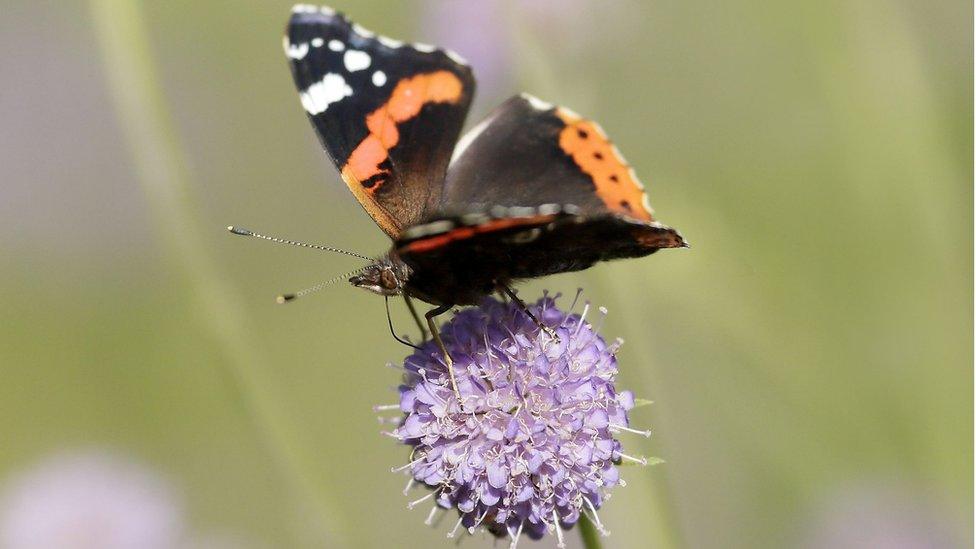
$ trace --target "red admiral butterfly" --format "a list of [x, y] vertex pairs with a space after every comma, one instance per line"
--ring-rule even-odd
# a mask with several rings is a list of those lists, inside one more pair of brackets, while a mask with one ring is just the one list
[[390, 252], [350, 279], [351, 284], [384, 296], [416, 297], [437, 307], [426, 314], [428, 327], [440, 345], [432, 318], [456, 305], [474, 304], [493, 291], [502, 291], [517, 300], [509, 285], [517, 280], [588, 268], [598, 261], [650, 255], [659, 249], [688, 246], [677, 231], [654, 220], [642, 183], [599, 126], [571, 111], [523, 94], [509, 99], [458, 141], [476, 84], [470, 67], [454, 52], [422, 44], [409, 44], [374, 34], [328, 8], [299, 5], [294, 7], [284, 44], [301, 101], [323, 145], [351, 192], [394, 243]]

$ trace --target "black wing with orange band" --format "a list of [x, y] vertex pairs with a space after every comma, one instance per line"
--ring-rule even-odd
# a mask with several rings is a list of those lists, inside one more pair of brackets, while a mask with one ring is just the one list
[[[619, 231], [618, 241], [610, 244], [623, 246], [622, 254], [647, 254], [650, 249], [688, 246], [677, 231], [660, 223], [655, 219], [643, 185], [632, 168], [599, 125], [565, 108], [552, 105], [527, 94], [523, 94], [509, 99], [463, 137], [456, 148], [446, 178], [441, 214], [448, 217], [471, 212], [484, 212], [501, 207], [517, 212], [536, 208], [540, 211], [572, 211], [576, 223], [599, 221]], [[455, 241], [467, 238], [467, 233], [463, 231], [453, 235]], [[426, 221], [436, 223], [437, 217]], [[622, 257], [617, 252], [609, 256]]]
[[299, 5], [294, 8], [285, 39], [284, 46], [303, 105], [323, 146], [340, 171], [343, 180], [369, 214], [390, 237], [396, 239], [403, 229], [427, 218], [440, 204], [445, 173], [474, 92], [474, 80], [470, 68], [455, 53], [420, 44], [409, 44], [374, 34], [328, 8]]
[[643, 186], [631, 167], [597, 124], [561, 107], [557, 107], [525, 94], [509, 99], [461, 139], [448, 172], [442, 210], [449, 212], [462, 212], [471, 209], [473, 204], [531, 207], [547, 204], [573, 204], [584, 214], [614, 214], [639, 222], [653, 222], [654, 217]]
[[397, 254], [415, 270], [410, 283], [418, 293], [439, 302], [472, 303], [491, 283], [585, 269], [599, 261], [646, 256], [660, 249], [688, 246], [677, 230], [655, 221], [643, 187], [630, 166], [596, 123], [527, 95], [512, 97], [460, 140], [448, 171], [441, 210], [421, 224], [407, 229], [396, 243]]

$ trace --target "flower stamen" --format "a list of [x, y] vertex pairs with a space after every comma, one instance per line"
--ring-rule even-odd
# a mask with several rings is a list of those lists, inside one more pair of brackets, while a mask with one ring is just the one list
[[437, 492], [431, 492], [426, 495], [418, 499], [407, 504], [407, 508], [411, 510], [421, 503], [434, 497]]
[[554, 508], [552, 512], [553, 518], [553, 525], [556, 532], [557, 540], [557, 548], [562, 549], [566, 547], [563, 536], [562, 530], [559, 524], [559, 519], [557, 511]]
[[463, 520], [464, 516], [465, 515], [461, 515], [453, 528], [446, 536], [446, 537], [450, 538], [454, 538]]
[[[589, 508], [592, 516], [593, 521], [599, 532], [604, 536], [609, 536], [609, 532], [603, 525], [598, 516], [596, 509], [592, 503], [587, 497], [583, 496], [583, 500]], [[588, 517], [591, 515], [587, 515]]]
[[646, 457], [637, 458], [623, 453], [619, 453], [620, 457], [625, 460], [644, 466], [648, 465], [648, 461]]
[[623, 431], [644, 436], [644, 437], [649, 438], [652, 434], [651, 430], [639, 430], [624, 426], [612, 423], [610, 423], [609, 428], [619, 431]]
[[517, 545], [523, 529], [524, 525], [524, 521], [520, 522], [519, 526], [516, 532], [512, 535], [511, 529], [509, 529], [509, 533], [512, 538], [512, 541], [509, 549], [517, 549]]
[[424, 522], [425, 525], [430, 526], [432, 525], [435, 517], [437, 513], [440, 508], [436, 504], [431, 510], [428, 515]]

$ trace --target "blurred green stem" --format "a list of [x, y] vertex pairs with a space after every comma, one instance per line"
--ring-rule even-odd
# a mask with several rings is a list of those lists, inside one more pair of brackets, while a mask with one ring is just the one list
[[581, 516], [578, 523], [580, 534], [583, 545], [586, 549], [601, 549], [602, 545], [601, 546], [600, 536], [595, 526], [589, 519], [584, 516]]
[[90, 0], [92, 20], [102, 54], [108, 89], [113, 98], [120, 125], [133, 158], [139, 181], [146, 195], [159, 236], [176, 264], [180, 265], [193, 294], [198, 315], [226, 358], [220, 362], [226, 366], [235, 391], [266, 449], [300, 494], [304, 494], [314, 509], [317, 520], [334, 546], [348, 546], [335, 527], [337, 508], [326, 496], [327, 492], [311, 458], [303, 452], [292, 421], [287, 418], [281, 401], [272, 394], [273, 378], [248, 341], [250, 331], [245, 325], [246, 313], [202, 243], [206, 240], [193, 211], [187, 157], [179, 142], [164, 100], [149, 42], [148, 27], [139, 0]]

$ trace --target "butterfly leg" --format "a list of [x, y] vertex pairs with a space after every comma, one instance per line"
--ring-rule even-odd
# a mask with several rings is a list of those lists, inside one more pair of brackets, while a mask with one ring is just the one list
[[463, 410], [463, 402], [458, 388], [453, 366], [453, 362], [441, 338], [438, 330], [434, 323], [433, 318], [450, 310], [453, 305], [447, 304], [436, 307], [425, 314], [428, 327], [436, 344], [442, 353], [446, 363], [451, 384], [459, 405]]
[[427, 329], [421, 321], [411, 298], [405, 292], [403, 296], [407, 306], [417, 326], [421, 333], [421, 339], [422, 343], [426, 343], [428, 339]]
[[385, 297], [386, 312], [388, 320], [389, 329], [394, 339], [398, 342], [417, 350], [421, 350], [419, 346], [415, 345], [408, 341], [403, 339], [397, 335], [394, 329], [390, 312], [389, 302], [389, 298]]
[[559, 341], [559, 337], [553, 329], [543, 323], [530, 311], [525, 303], [520, 299], [512, 288], [505, 284], [498, 284], [498, 288], [514, 302], [536, 325], [554, 340], [558, 342]]

